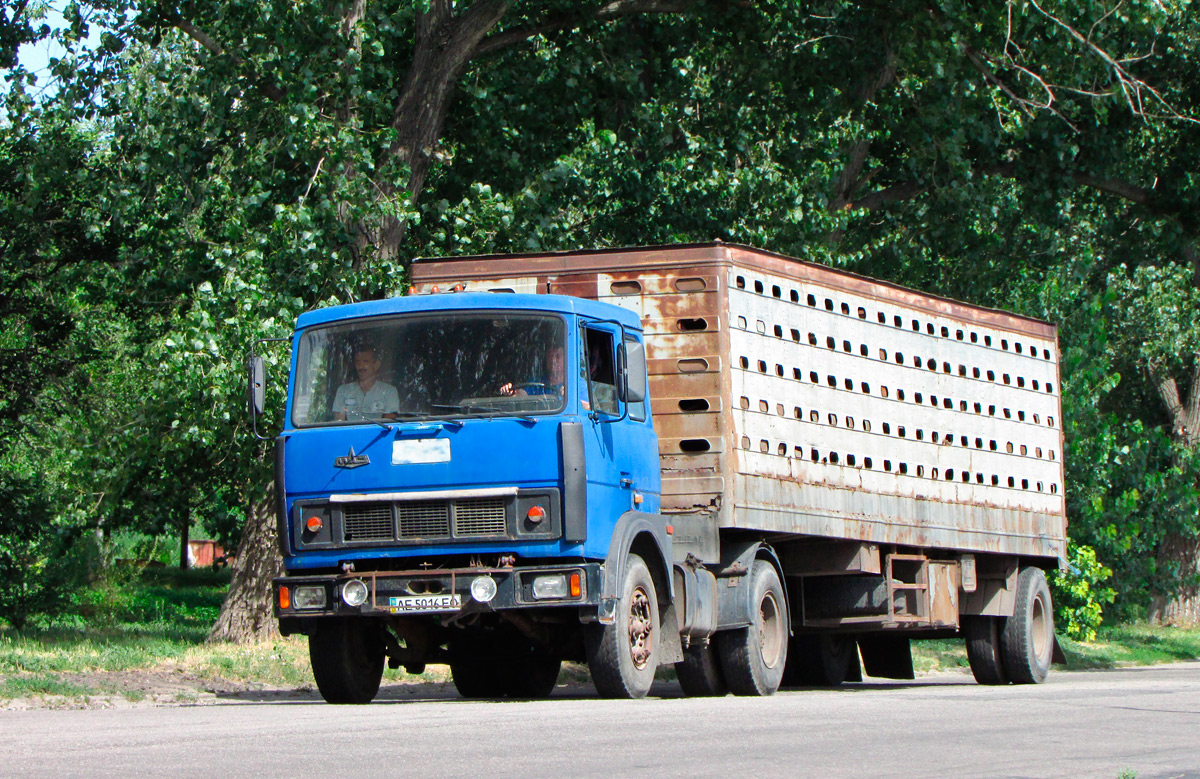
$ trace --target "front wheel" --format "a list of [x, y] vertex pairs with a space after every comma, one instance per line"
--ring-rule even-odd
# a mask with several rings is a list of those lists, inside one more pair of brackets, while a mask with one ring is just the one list
[[602, 698], [642, 698], [647, 694], [653, 681], [658, 662], [661, 630], [656, 592], [650, 571], [640, 556], [631, 553], [627, 559], [618, 610], [613, 623], [608, 625], [598, 624], [590, 625], [586, 637], [588, 663], [593, 681]]
[[774, 567], [767, 561], [755, 559], [750, 580], [752, 612], [751, 624], [747, 627], [717, 633], [718, 652], [725, 681], [734, 695], [751, 696], [772, 695], [781, 685], [787, 656], [788, 636], [788, 612], [781, 582]]
[[317, 687], [325, 701], [335, 704], [365, 704], [373, 700], [380, 686], [385, 656], [385, 645], [379, 632], [387, 628], [366, 619], [326, 619], [319, 621], [309, 640], [310, 661]]

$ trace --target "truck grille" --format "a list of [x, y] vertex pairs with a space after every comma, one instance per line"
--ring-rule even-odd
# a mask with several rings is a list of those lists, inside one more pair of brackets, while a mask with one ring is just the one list
[[449, 536], [449, 504], [445, 501], [411, 501], [397, 504], [399, 519], [399, 538], [403, 540]]
[[454, 536], [459, 537], [504, 535], [506, 530], [505, 500], [497, 498], [483, 498], [457, 501], [455, 507]]
[[367, 503], [347, 506], [344, 512], [344, 533], [346, 541], [367, 541], [390, 540], [394, 538], [394, 529], [391, 503]]

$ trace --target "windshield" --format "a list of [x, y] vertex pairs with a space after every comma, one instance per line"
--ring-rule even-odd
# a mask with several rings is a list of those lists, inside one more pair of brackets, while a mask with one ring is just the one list
[[455, 312], [375, 319], [310, 329], [300, 338], [292, 408], [293, 423], [298, 426], [375, 422], [383, 420], [485, 416], [524, 416], [561, 411], [564, 404], [565, 325], [560, 317], [519, 313], [460, 313]]

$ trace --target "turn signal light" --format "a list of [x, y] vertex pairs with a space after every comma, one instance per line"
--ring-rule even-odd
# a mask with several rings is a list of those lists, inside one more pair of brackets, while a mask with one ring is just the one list
[[308, 531], [312, 533], [318, 533], [323, 527], [323, 522], [321, 518], [317, 516], [310, 516], [306, 521], [305, 526]]
[[537, 524], [544, 520], [546, 515], [545, 509], [540, 506], [536, 505], [530, 508], [527, 513], [527, 520], [533, 524]]
[[278, 594], [279, 606], [281, 610], [286, 610], [290, 608], [290, 592], [288, 586], [280, 586]]
[[579, 573], [572, 573], [569, 578], [569, 588], [571, 597], [576, 598], [580, 597], [582, 593], [581, 582], [581, 578]]

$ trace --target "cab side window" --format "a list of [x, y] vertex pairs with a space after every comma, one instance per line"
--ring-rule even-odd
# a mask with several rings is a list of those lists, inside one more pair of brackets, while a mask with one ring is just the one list
[[609, 332], [588, 328], [585, 332], [585, 340], [587, 367], [587, 372], [594, 411], [614, 416], [620, 414], [617, 400], [613, 334]]

